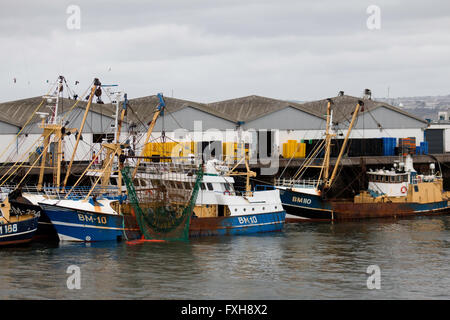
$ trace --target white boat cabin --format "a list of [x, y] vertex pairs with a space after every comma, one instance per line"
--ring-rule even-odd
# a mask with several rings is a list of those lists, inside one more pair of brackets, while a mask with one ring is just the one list
[[368, 183], [368, 191], [371, 196], [376, 197], [384, 195], [395, 197], [403, 197], [407, 196], [410, 187], [419, 183], [426, 182], [433, 182], [438, 178], [434, 173], [434, 164], [430, 164], [430, 168], [433, 174], [429, 175], [417, 174], [416, 170], [414, 170], [412, 158], [409, 154], [404, 161], [406, 162], [395, 162], [393, 168], [390, 170], [379, 169], [374, 171], [370, 170], [367, 174], [369, 182]]

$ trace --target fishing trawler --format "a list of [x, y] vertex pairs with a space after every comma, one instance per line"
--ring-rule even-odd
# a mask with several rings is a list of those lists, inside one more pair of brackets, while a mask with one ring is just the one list
[[[114, 165], [118, 158], [122, 156], [126, 145], [119, 142], [123, 120], [127, 107], [128, 100], [125, 93], [120, 115], [120, 119], [117, 123], [114, 143], [103, 143], [100, 150], [74, 185], [56, 196], [50, 198], [42, 199], [38, 202], [54, 226], [61, 241], [80, 241], [84, 242], [107, 241], [116, 241], [124, 239], [134, 239], [140, 236], [139, 229], [133, 217], [121, 214], [121, 204], [126, 197], [123, 193], [120, 173]], [[94, 174], [95, 180], [91, 186], [85, 187], [79, 185], [80, 181], [90, 172]], [[119, 185], [110, 185], [110, 176], [115, 173], [119, 174]], [[106, 153], [100, 168], [93, 167], [102, 151]], [[119, 96], [116, 102], [116, 117], [119, 117]], [[73, 156], [68, 168], [69, 171], [73, 161]], [[66, 176], [63, 187], [67, 180]]]
[[[43, 239], [58, 239], [58, 235], [55, 227], [47, 213], [39, 203], [47, 201], [58, 200], [66, 194], [67, 190], [66, 184], [71, 171], [72, 166], [85, 121], [95, 95], [99, 99], [101, 95], [101, 84], [99, 79], [95, 78], [92, 84], [84, 116], [79, 129], [65, 127], [70, 122], [65, 120], [65, 116], [59, 114], [60, 102], [63, 92], [63, 84], [68, 84], [63, 76], [59, 76], [56, 86], [55, 92], [51, 95], [44, 96], [41, 104], [36, 110], [45, 102], [47, 102], [46, 108], [50, 109], [50, 113], [36, 112], [40, 116], [41, 120], [40, 127], [43, 131], [40, 138], [42, 145], [38, 147], [40, 150], [39, 155], [32, 159], [29, 158], [29, 165], [24, 165], [24, 163], [17, 163], [9, 169], [16, 168], [13, 173], [21, 167], [28, 168], [26, 173], [13, 189], [15, 191], [9, 195], [12, 206], [19, 202], [22, 206], [27, 205], [36, 208], [40, 208], [40, 216], [38, 228], [34, 238]], [[76, 142], [69, 165], [66, 169], [64, 182], [62, 183], [63, 166], [62, 166], [64, 154], [63, 150], [64, 138], [72, 133], [77, 137]], [[39, 168], [39, 176], [37, 186], [22, 185], [30, 172], [34, 167]], [[53, 169], [53, 184], [44, 184], [44, 176], [46, 169]], [[77, 100], [71, 108], [71, 111], [77, 105], [79, 100]], [[49, 150], [52, 145], [53, 151]], [[11, 178], [11, 173], [7, 179]]]
[[[281, 203], [279, 190], [251, 190], [250, 178], [255, 177], [256, 173], [250, 170], [248, 163], [248, 155], [245, 150], [242, 135], [242, 129], [239, 129], [239, 148], [241, 152], [240, 159], [231, 169], [220, 160], [214, 159], [196, 159], [192, 156], [185, 158], [179, 156], [176, 151], [167, 159], [159, 158], [169, 162], [148, 162], [144, 165], [140, 166], [142, 158], [151, 161], [150, 157], [145, 157], [145, 147], [141, 151], [140, 156], [127, 158], [136, 158], [136, 162], [130, 178], [133, 182], [128, 181], [127, 185], [128, 193], [133, 192], [130, 187], [140, 191], [153, 192], [157, 190], [162, 181], [172, 184], [173, 188], [192, 190], [193, 184], [188, 182], [191, 176], [195, 175], [196, 169], [200, 163], [203, 167], [199, 193], [196, 199], [193, 216], [190, 222], [189, 236], [231, 235], [275, 231], [281, 231], [284, 225], [286, 213]], [[193, 167], [177, 178], [161, 175], [161, 173], [169, 173], [174, 170], [169, 166], [176, 166], [181, 163], [188, 167], [189, 161]], [[245, 191], [241, 192], [234, 189], [235, 182], [233, 176], [241, 176], [246, 178]], [[154, 116], [143, 145], [147, 145], [157, 117], [160, 113], [156, 112]], [[240, 172], [236, 170], [240, 164], [245, 164], [246, 172]], [[128, 206], [128, 210], [133, 214], [132, 206]], [[164, 133], [162, 139], [163, 144], [165, 140]], [[164, 103], [159, 104], [164, 107]]]
[[[275, 231], [282, 231], [285, 220], [285, 212], [282, 206], [278, 190], [251, 191], [248, 183], [250, 176], [254, 176], [254, 172], [234, 172], [217, 159], [210, 159], [203, 164], [203, 173], [189, 228], [189, 237], [245, 234]], [[174, 168], [180, 164], [174, 163], [153, 163], [142, 166], [138, 169], [139, 178], [132, 186], [136, 191], [153, 193], [158, 189], [162, 182], [180, 190], [192, 190], [193, 186], [189, 181], [195, 176], [198, 160], [191, 164], [184, 164], [185, 170], [184, 174], [173, 175]], [[233, 174], [247, 176], [246, 191], [242, 192], [235, 190]], [[171, 161], [177, 161], [173, 157]], [[130, 210], [130, 204], [127, 209]]]
[[216, 159], [213, 159], [206, 162], [205, 167], [205, 174], [201, 186], [201, 190], [194, 210], [194, 214], [189, 231], [190, 236], [230, 235], [255, 233], [277, 231], [281, 231], [284, 225], [286, 213], [281, 203], [279, 190], [268, 190], [250, 191], [249, 178], [253, 172], [249, 171], [237, 174], [247, 176], [246, 191], [242, 192], [236, 191], [234, 185], [233, 170], [229, 170], [222, 162]]
[[[335, 180], [338, 166], [343, 154], [349, 135], [361, 106], [363, 106], [363, 102], [359, 101], [356, 107], [346, 136], [331, 174], [329, 176], [331, 138], [335, 136], [331, 131], [332, 119], [331, 105], [334, 103], [329, 98], [327, 110], [327, 125], [325, 138], [305, 161], [304, 166], [290, 179], [278, 179], [275, 186], [280, 192], [281, 200], [287, 213], [286, 222], [350, 220], [355, 219], [410, 216], [425, 214], [436, 214], [450, 212], [450, 193], [443, 190], [443, 179], [439, 172], [434, 172], [434, 164], [430, 164], [430, 174], [419, 174], [415, 171], [411, 154], [405, 153], [400, 154], [402, 158], [395, 162], [391, 170], [379, 170], [367, 172], [368, 182], [368, 189], [361, 192], [352, 199], [333, 199], [327, 198], [327, 192]], [[308, 167], [319, 168], [320, 172], [318, 179], [297, 179]], [[324, 146], [324, 158], [321, 165], [313, 164], [313, 159], [317, 155]]]
[[[71, 188], [65, 189], [65, 184], [67, 180], [67, 174], [63, 186], [64, 192], [49, 198], [41, 199], [38, 203], [43, 209], [55, 228], [60, 241], [80, 241], [84, 242], [130, 240], [140, 237], [140, 231], [135, 218], [122, 212], [121, 206], [126, 196], [126, 190], [122, 184], [122, 176], [119, 170], [120, 162], [124, 160], [124, 153], [128, 145], [119, 141], [128, 103], [127, 97], [125, 93], [121, 111], [119, 108], [119, 95], [116, 100], [115, 142], [111, 143], [102, 143], [101, 148], [75, 183]], [[148, 140], [158, 117], [165, 105], [162, 94], [158, 94], [159, 100], [153, 120], [149, 127], [146, 141]], [[79, 185], [85, 176], [93, 179], [91, 186], [85, 187]], [[100, 167], [95, 166], [101, 153], [105, 153]], [[73, 155], [68, 167], [69, 172], [73, 159]], [[98, 88], [93, 88], [91, 94], [97, 92]], [[83, 122], [86, 117], [88, 109], [87, 107]], [[110, 183], [115, 175], [114, 184]], [[78, 135], [76, 145], [80, 139]]]

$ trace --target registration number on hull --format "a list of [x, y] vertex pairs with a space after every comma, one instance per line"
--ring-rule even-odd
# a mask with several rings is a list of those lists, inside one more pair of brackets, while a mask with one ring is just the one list
[[107, 218], [103, 216], [97, 216], [97, 217], [90, 215], [82, 214], [78, 214], [78, 217], [79, 221], [84, 222], [88, 222], [102, 224], [107, 224]]
[[299, 197], [293, 196], [292, 199], [293, 202], [304, 204], [310, 205], [312, 203], [311, 199]]
[[247, 217], [238, 217], [238, 220], [240, 224], [248, 224], [257, 223], [258, 221], [257, 222], [257, 217], [255, 216], [251, 216]]
[[0, 234], [7, 234], [16, 233], [17, 231], [17, 224], [8, 225], [0, 226]]

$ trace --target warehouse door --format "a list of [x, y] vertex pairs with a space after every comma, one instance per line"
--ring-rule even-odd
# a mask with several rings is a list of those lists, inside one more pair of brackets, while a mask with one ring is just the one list
[[444, 129], [426, 129], [425, 139], [428, 143], [428, 153], [431, 154], [440, 154], [444, 153]]

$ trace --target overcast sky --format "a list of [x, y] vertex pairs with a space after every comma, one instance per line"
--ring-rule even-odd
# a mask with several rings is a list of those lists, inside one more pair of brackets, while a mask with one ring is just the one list
[[[350, 95], [361, 96], [364, 88], [370, 88], [375, 97], [386, 97], [389, 89], [390, 97], [433, 95], [446, 95], [450, 93], [450, 1], [348, 0], [337, 1], [261, 0], [171, 0], [128, 1], [0, 0], [0, 61], [0, 102], [42, 95], [48, 90], [47, 80], [54, 81], [61, 73], [81, 96], [95, 76], [104, 84], [118, 84], [132, 99], [162, 92], [167, 96], [202, 102], [210, 102], [256, 94], [263, 96], [288, 100], [312, 100], [335, 96], [341, 90]], [[380, 29], [369, 29], [366, 22], [373, 15], [366, 11], [371, 4], [380, 7]], [[71, 4], [80, 7], [80, 29], [68, 29], [67, 24], [74, 16], [66, 11]]]

